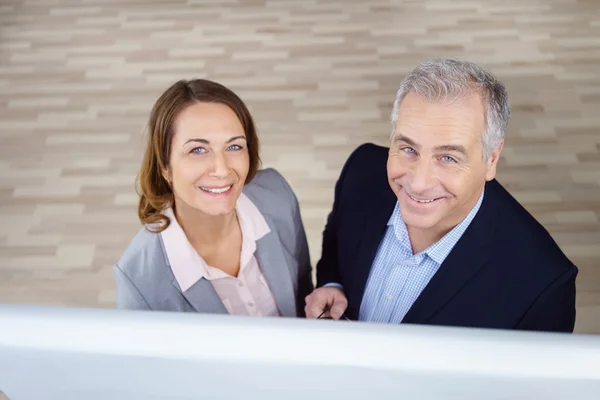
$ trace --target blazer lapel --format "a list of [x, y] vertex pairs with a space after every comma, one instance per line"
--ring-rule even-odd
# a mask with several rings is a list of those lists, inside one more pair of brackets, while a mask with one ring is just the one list
[[202, 278], [187, 290], [188, 291], [183, 292], [175, 279], [171, 283], [179, 290], [194, 309], [199, 313], [228, 314], [227, 310], [219, 297], [210, 281], [204, 278]]
[[[283, 252], [283, 246], [274, 228], [274, 224], [268, 215], [263, 215], [272, 231], [257, 241], [255, 256], [274, 297], [279, 310], [284, 317], [297, 317], [296, 300], [296, 295], [288, 265], [288, 261]], [[206, 278], [202, 278], [187, 290], [183, 292], [174, 277], [172, 283], [182, 294], [194, 309], [200, 313], [215, 313], [228, 314], [227, 310], [210, 282]]]
[[355, 294], [357, 301], [349, 307], [348, 313], [348, 317], [352, 319], [357, 319], [369, 274], [380, 243], [383, 238], [387, 228], [387, 223], [392, 213], [397, 200], [395, 195], [388, 185], [385, 190], [378, 195], [374, 194], [372, 198], [377, 202], [375, 205], [365, 206], [365, 214], [363, 217], [366, 221], [363, 229], [360, 233], [362, 240], [356, 257], [355, 276], [351, 283], [350, 281], [351, 288], [346, 289], [346, 293]]
[[257, 241], [256, 248], [255, 257], [273, 295], [281, 315], [285, 317], [297, 317], [296, 298], [296, 294], [292, 282], [292, 278], [288, 265], [289, 261], [286, 258], [283, 252], [283, 246], [268, 215], [264, 215], [267, 222], [271, 228], [270, 232]]
[[439, 269], [422, 292], [404, 318], [402, 322], [420, 324], [426, 323], [448, 302], [452, 299], [485, 264], [492, 253], [493, 235], [494, 224], [492, 220], [494, 209], [491, 198], [493, 194], [487, 188], [483, 202], [478, 213]]

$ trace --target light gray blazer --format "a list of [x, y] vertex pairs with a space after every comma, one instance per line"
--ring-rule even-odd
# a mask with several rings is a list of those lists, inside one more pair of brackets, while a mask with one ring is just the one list
[[[242, 190], [263, 215], [271, 231], [258, 241], [255, 255], [280, 311], [283, 317], [304, 317], [304, 299], [313, 289], [308, 245], [297, 199], [292, 189], [283, 177], [274, 169], [260, 170], [251, 182]], [[117, 308], [208, 313], [228, 313], [210, 282], [203, 278], [183, 293], [172, 272], [165, 250], [161, 235], [142, 228], [136, 235], [114, 267], [114, 274], [116, 282]]]

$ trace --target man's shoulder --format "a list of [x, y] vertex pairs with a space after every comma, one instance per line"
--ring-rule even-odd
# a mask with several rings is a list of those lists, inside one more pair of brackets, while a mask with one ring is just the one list
[[346, 184], [352, 184], [361, 186], [364, 189], [384, 188], [388, 186], [387, 179], [387, 163], [389, 148], [371, 143], [365, 143], [356, 148], [349, 156], [343, 168], [342, 173]]
[[396, 197], [391, 188], [388, 181], [387, 167], [388, 149], [371, 143], [367, 143], [358, 147], [351, 153], [342, 170], [336, 186], [337, 209], [339, 214], [352, 215], [352, 219], [370, 218], [373, 209], [384, 209], [391, 212], [393, 205], [396, 201]]
[[389, 148], [383, 146], [368, 142], [360, 145], [350, 155], [348, 160], [354, 162], [369, 161], [380, 162], [382, 161], [387, 162]]
[[507, 257], [511, 253], [515, 257], [521, 259], [525, 262], [533, 262], [560, 269], [570, 268], [573, 264], [563, 252], [548, 230], [514, 197], [498, 181], [494, 180], [487, 185], [485, 195], [494, 197], [492, 204], [494, 209], [486, 210], [495, 214], [496, 225], [495, 230], [495, 236], [498, 248], [505, 248]]

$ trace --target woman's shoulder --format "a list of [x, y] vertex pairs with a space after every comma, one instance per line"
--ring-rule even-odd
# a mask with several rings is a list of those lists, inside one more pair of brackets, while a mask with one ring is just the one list
[[288, 182], [280, 172], [273, 168], [266, 168], [258, 171], [252, 181], [246, 185], [244, 192], [259, 198], [271, 199], [271, 201], [285, 201], [286, 197], [288, 201], [293, 197], [295, 197], [294, 191]]
[[275, 217], [290, 215], [290, 210], [295, 210], [298, 206], [298, 202], [295, 193], [290, 185], [280, 172], [273, 168], [266, 168], [268, 169], [259, 170], [251, 182], [247, 184], [244, 189], [244, 193], [255, 205], [263, 214], [268, 214]]
[[156, 233], [150, 230], [154, 226], [145, 226], [139, 229], [127, 246], [116, 264], [127, 276], [132, 276], [148, 272], [142, 270], [164, 259], [163, 250], [160, 237], [160, 233]]
[[286, 192], [292, 190], [288, 182], [280, 172], [274, 168], [266, 168], [258, 171], [252, 181], [247, 185], [251, 187], [255, 186], [269, 190], [273, 191]]

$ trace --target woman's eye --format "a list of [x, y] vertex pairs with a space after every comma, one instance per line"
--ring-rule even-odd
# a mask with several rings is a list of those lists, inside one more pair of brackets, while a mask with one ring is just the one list
[[230, 150], [240, 150], [243, 148], [239, 145], [232, 145], [227, 148]]
[[191, 153], [195, 153], [200, 154], [200, 153], [204, 153], [207, 151], [202, 147], [197, 147], [193, 149], [192, 148]]

